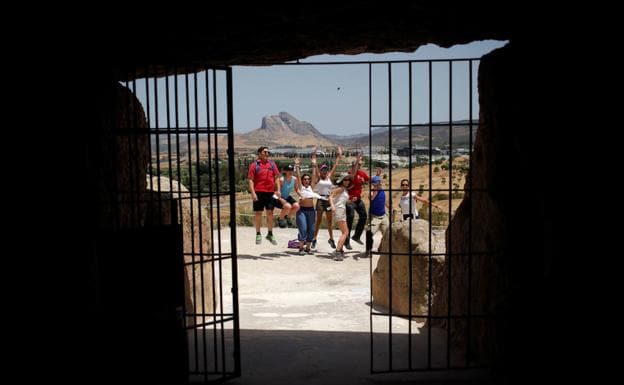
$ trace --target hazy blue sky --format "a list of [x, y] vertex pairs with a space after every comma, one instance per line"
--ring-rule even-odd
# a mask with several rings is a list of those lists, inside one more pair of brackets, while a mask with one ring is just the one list
[[[317, 65], [250, 67], [236, 66], [233, 71], [234, 127], [235, 132], [244, 132], [260, 127], [263, 115], [277, 115], [282, 110], [301, 120], [311, 123], [322, 133], [346, 135], [368, 131], [369, 117], [368, 65], [362, 64], [347, 65]], [[432, 45], [423, 46], [413, 53], [364, 54], [356, 55], [323, 55], [307, 58], [300, 62], [404, 60], [435, 59], [478, 58], [495, 49], [506, 45], [505, 41], [482, 41], [452, 47], [447, 49]], [[408, 94], [408, 63], [392, 64], [392, 119], [394, 124], [409, 123]], [[412, 118], [415, 123], [428, 121], [428, 63], [413, 63], [412, 68]], [[449, 63], [433, 63], [433, 121], [449, 121]], [[373, 124], [388, 124], [388, 64], [374, 64], [373, 69]], [[454, 62], [453, 67], [452, 120], [467, 119], [469, 110], [468, 101], [468, 62]], [[478, 118], [478, 98], [476, 93], [478, 62], [473, 63], [473, 117]]]
[[[240, 133], [259, 128], [263, 117], [285, 111], [299, 119], [311, 123], [322, 133], [345, 135], [368, 132], [369, 116], [368, 64], [341, 64], [337, 65], [282, 65], [259, 67], [235, 66], [233, 70], [234, 131]], [[199, 126], [206, 126], [208, 117], [213, 121], [215, 113], [212, 94], [209, 99], [210, 112], [206, 112], [206, 73], [177, 76], [178, 107], [176, 116], [175, 101], [175, 77], [150, 79], [147, 86], [145, 78], [129, 84], [143, 105], [153, 128]], [[474, 62], [472, 70], [473, 88], [469, 90], [469, 69], [467, 61], [452, 63], [452, 97], [449, 98], [449, 62], [432, 63], [432, 88], [433, 122], [466, 119], [470, 111], [469, 94], [473, 95], [472, 111], [474, 119], [478, 117], [477, 75], [478, 61]], [[432, 45], [423, 46], [413, 53], [364, 54], [358, 55], [324, 55], [302, 59], [301, 62], [328, 62], [478, 58], [495, 49], [505, 45], [505, 41], [482, 41], [452, 47], [447, 49]], [[392, 124], [409, 124], [408, 63], [395, 63], [391, 65], [392, 77]], [[429, 119], [428, 79], [429, 75], [428, 63], [412, 63], [412, 123], [426, 123]], [[388, 124], [388, 77], [388, 64], [374, 64], [372, 68], [372, 124]], [[225, 72], [216, 70], [217, 125], [226, 126], [227, 102]], [[209, 88], [213, 89], [212, 75], [209, 75]], [[167, 97], [169, 97], [169, 119], [167, 119]], [[449, 110], [449, 100], [452, 100], [452, 117]], [[170, 87], [167, 94], [166, 79]]]

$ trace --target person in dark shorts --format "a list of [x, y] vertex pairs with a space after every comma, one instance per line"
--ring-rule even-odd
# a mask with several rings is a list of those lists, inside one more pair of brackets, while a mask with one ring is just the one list
[[254, 223], [256, 230], [256, 244], [260, 244], [262, 239], [260, 230], [262, 221], [262, 212], [266, 209], [267, 224], [268, 232], [266, 238], [274, 245], [278, 244], [272, 232], [273, 224], [274, 195], [280, 197], [279, 178], [280, 174], [274, 161], [269, 159], [269, 150], [267, 146], [263, 146], [258, 149], [258, 158], [249, 165], [248, 174], [248, 180], [250, 193], [253, 201], [253, 209], [255, 213]]
[[369, 175], [360, 168], [363, 166], [362, 155], [361, 153], [356, 156], [356, 160], [352, 164], [352, 169], [348, 172], [354, 177], [349, 189], [349, 200], [346, 211], [347, 217], [347, 225], [350, 233], [353, 224], [355, 213], [356, 211], [358, 214], [358, 220], [352, 238], [347, 238], [344, 247], [351, 251], [350, 239], [362, 245], [363, 243], [360, 238], [364, 230], [367, 219], [367, 212], [364, 202], [361, 198], [362, 189], [362, 185], [370, 180]]

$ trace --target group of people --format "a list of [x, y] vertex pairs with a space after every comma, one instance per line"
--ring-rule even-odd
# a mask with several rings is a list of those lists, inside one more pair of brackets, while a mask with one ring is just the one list
[[[351, 240], [360, 244], [369, 214], [370, 223], [366, 235], [366, 256], [371, 251], [373, 235], [378, 231], [384, 232], [389, 225], [388, 215], [389, 209], [385, 192], [382, 186], [381, 169], [371, 178], [362, 168], [363, 164], [362, 155], [358, 154], [349, 171], [338, 178], [336, 185], [331, 182], [342, 156], [342, 148], [338, 148], [336, 160], [331, 169], [327, 164], [318, 165], [315, 148], [311, 155], [311, 173], [301, 174], [300, 159], [296, 157], [294, 166], [288, 165], [282, 169], [283, 176], [279, 171], [275, 163], [269, 159], [270, 153], [268, 147], [264, 146], [258, 149], [258, 158], [249, 165], [248, 174], [249, 188], [253, 203], [256, 244], [260, 244], [262, 240], [261, 230], [262, 212], [266, 211], [268, 232], [265, 238], [276, 246], [277, 241], [273, 233], [273, 209], [276, 207], [282, 209], [277, 221], [279, 227], [292, 226], [291, 217], [295, 218], [298, 230], [299, 254], [311, 253], [317, 247], [317, 238], [324, 213], [326, 219], [329, 236], [328, 243], [334, 250], [334, 260], [340, 261], [344, 260], [344, 248], [351, 250]], [[414, 192], [409, 193], [409, 181], [404, 178], [401, 182], [402, 193], [399, 205], [401, 209], [404, 220], [418, 218], [417, 200], [440, 208]], [[370, 181], [371, 185], [370, 198], [370, 209], [368, 214], [361, 196], [363, 184]], [[338, 242], [334, 241], [333, 226], [334, 220], [341, 232]], [[349, 236], [354, 222], [355, 212], [359, 214], [352, 238]], [[294, 194], [300, 198], [295, 199]]]

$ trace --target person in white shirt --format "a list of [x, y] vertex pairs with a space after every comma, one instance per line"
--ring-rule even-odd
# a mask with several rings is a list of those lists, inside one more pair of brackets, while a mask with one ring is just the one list
[[296, 221], [298, 230], [299, 250], [299, 254], [304, 254], [304, 245], [306, 253], [311, 253], [311, 245], [314, 234], [315, 215], [314, 198], [321, 199], [326, 199], [313, 191], [311, 185], [311, 175], [307, 174], [300, 175], [300, 161], [298, 157], [295, 160], [296, 180], [295, 191], [300, 196], [299, 203], [300, 208], [297, 212], [296, 217]]
[[[317, 167], [316, 148], [314, 148], [311, 157], [311, 162], [313, 169], [313, 184], [318, 194], [324, 197], [329, 197], [334, 186], [331, 179], [334, 174], [338, 164], [342, 156], [342, 148], [338, 146], [338, 150], [336, 160], [333, 166], [330, 170], [328, 165], [324, 163]], [[329, 235], [328, 244], [335, 249], [336, 245], [333, 238], [333, 219], [332, 210], [328, 200], [318, 199], [316, 205], [316, 217], [314, 237], [311, 245], [314, 250], [316, 248], [317, 238], [324, 212], [327, 222], [327, 227]]]
[[336, 222], [341, 231], [341, 235], [338, 241], [337, 247], [333, 254], [336, 261], [342, 261], [344, 258], [343, 246], [349, 234], [347, 223], [346, 207], [349, 197], [348, 190], [353, 180], [353, 176], [348, 174], [341, 177], [337, 182], [338, 187], [333, 190], [329, 198], [330, 205], [335, 217]]
[[441, 207], [431, 202], [427, 199], [419, 195], [413, 191], [410, 194], [410, 187], [408, 179], [402, 179], [401, 184], [402, 194], [400, 198], [399, 206], [401, 210], [403, 220], [412, 219], [419, 219], [419, 214], [415, 204], [419, 201], [430, 205], [436, 208], [441, 209]]

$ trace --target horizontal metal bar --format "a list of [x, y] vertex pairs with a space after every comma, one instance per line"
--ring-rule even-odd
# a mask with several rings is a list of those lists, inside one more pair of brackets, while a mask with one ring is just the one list
[[[225, 371], [227, 372], [219, 371], [189, 371], [188, 373], [192, 375], [218, 375], [225, 378], [233, 378], [241, 376], [234, 371]], [[190, 381], [190, 383], [195, 383], [192, 381]], [[204, 383], [202, 380], [200, 383]]]
[[[197, 265], [205, 263], [210, 263], [214, 261], [224, 260], [231, 259], [232, 257], [230, 253], [224, 253], [219, 256], [214, 256], [211, 258], [198, 261], [185, 262], [183, 266], [190, 266]], [[185, 256], [197, 257], [198, 258], [202, 256], [206, 257], [212, 255], [208, 253], [201, 253], [197, 252], [195, 253], [184, 253]]]
[[454, 320], [459, 319], [459, 320], [464, 319], [483, 318], [481, 319], [493, 318], [497, 316], [495, 315], [472, 314], [468, 315], [436, 316], [417, 315], [397, 314], [392, 314], [383, 312], [379, 312], [371, 311], [370, 314], [374, 316], [381, 316], [388, 317], [393, 316], [405, 318], [414, 318], [423, 319], [421, 318], [430, 319], [449, 319], [449, 318]]
[[377, 370], [371, 369], [371, 373], [375, 374], [396, 373], [421, 372], [428, 371], [438, 371], [461, 370], [473, 370], [477, 369], [480, 370], [484, 370], [491, 369], [491, 367], [482, 365], [475, 365], [473, 366], [469, 366], [431, 367], [420, 368], [404, 369]]
[[131, 127], [117, 128], [111, 131], [101, 131], [97, 133], [100, 137], [107, 137], [121, 135], [147, 135], [152, 134], [167, 135], [168, 133], [175, 134], [202, 134], [206, 135], [211, 134], [221, 134], [225, 135], [229, 134], [228, 128], [220, 126], [214, 127], [204, 127], [200, 126], [194, 127], [167, 127], [149, 128], [147, 131], [145, 127]]
[[219, 126], [217, 127], [194, 127], [180, 128], [166, 127], [162, 127], [155, 129], [150, 129], [149, 133], [153, 134], [166, 135], [168, 131], [172, 133], [193, 134], [228, 134], [228, 128]]
[[477, 120], [471, 124], [470, 122], [464, 123], [459, 123], [460, 120], [457, 121], [449, 122], [423, 123], [414, 123], [410, 124], [408, 123], [400, 124], [396, 123], [390, 124], [372, 124], [371, 127], [374, 128], [380, 128], [395, 127], [399, 128], [410, 127], [427, 127], [431, 126], [436, 127], [448, 127], [449, 125], [456, 126], [471, 126], [479, 125]]
[[[234, 320], [234, 316], [230, 313], [226, 319], [207, 322], [186, 327], [186, 330], [190, 330], [203, 327], [206, 326], [210, 326], [218, 324], [222, 324], [228, 322], [230, 322]], [[213, 317], [221, 317], [224, 315], [218, 314], [203, 314], [192, 313], [188, 314], [185, 314], [185, 316], [190, 317], [208, 316]]]
[[453, 253], [449, 252], [441, 253], [404, 253], [394, 252], [390, 253], [388, 252], [370, 251], [371, 254], [376, 255], [381, 255], [404, 256], [431, 256], [466, 256], [470, 255], [474, 256], [476, 255], [491, 256], [499, 254], [495, 251], [481, 252], [476, 251], [466, 252], [459, 252]]
[[238, 65], [237, 67], [255, 66], [253, 67], [262, 66], [270, 66], [315, 65], [334, 65], [363, 64], [367, 65], [372, 64], [387, 64], [410, 63], [418, 63], [441, 62], [461, 62], [480, 61], [480, 58], [458, 58], [454, 59], [425, 59], [403, 60], [373, 61], [350, 61], [312, 62], [302, 62], [298, 61], [294, 62], [274, 63], [248, 63], [244, 65]]

